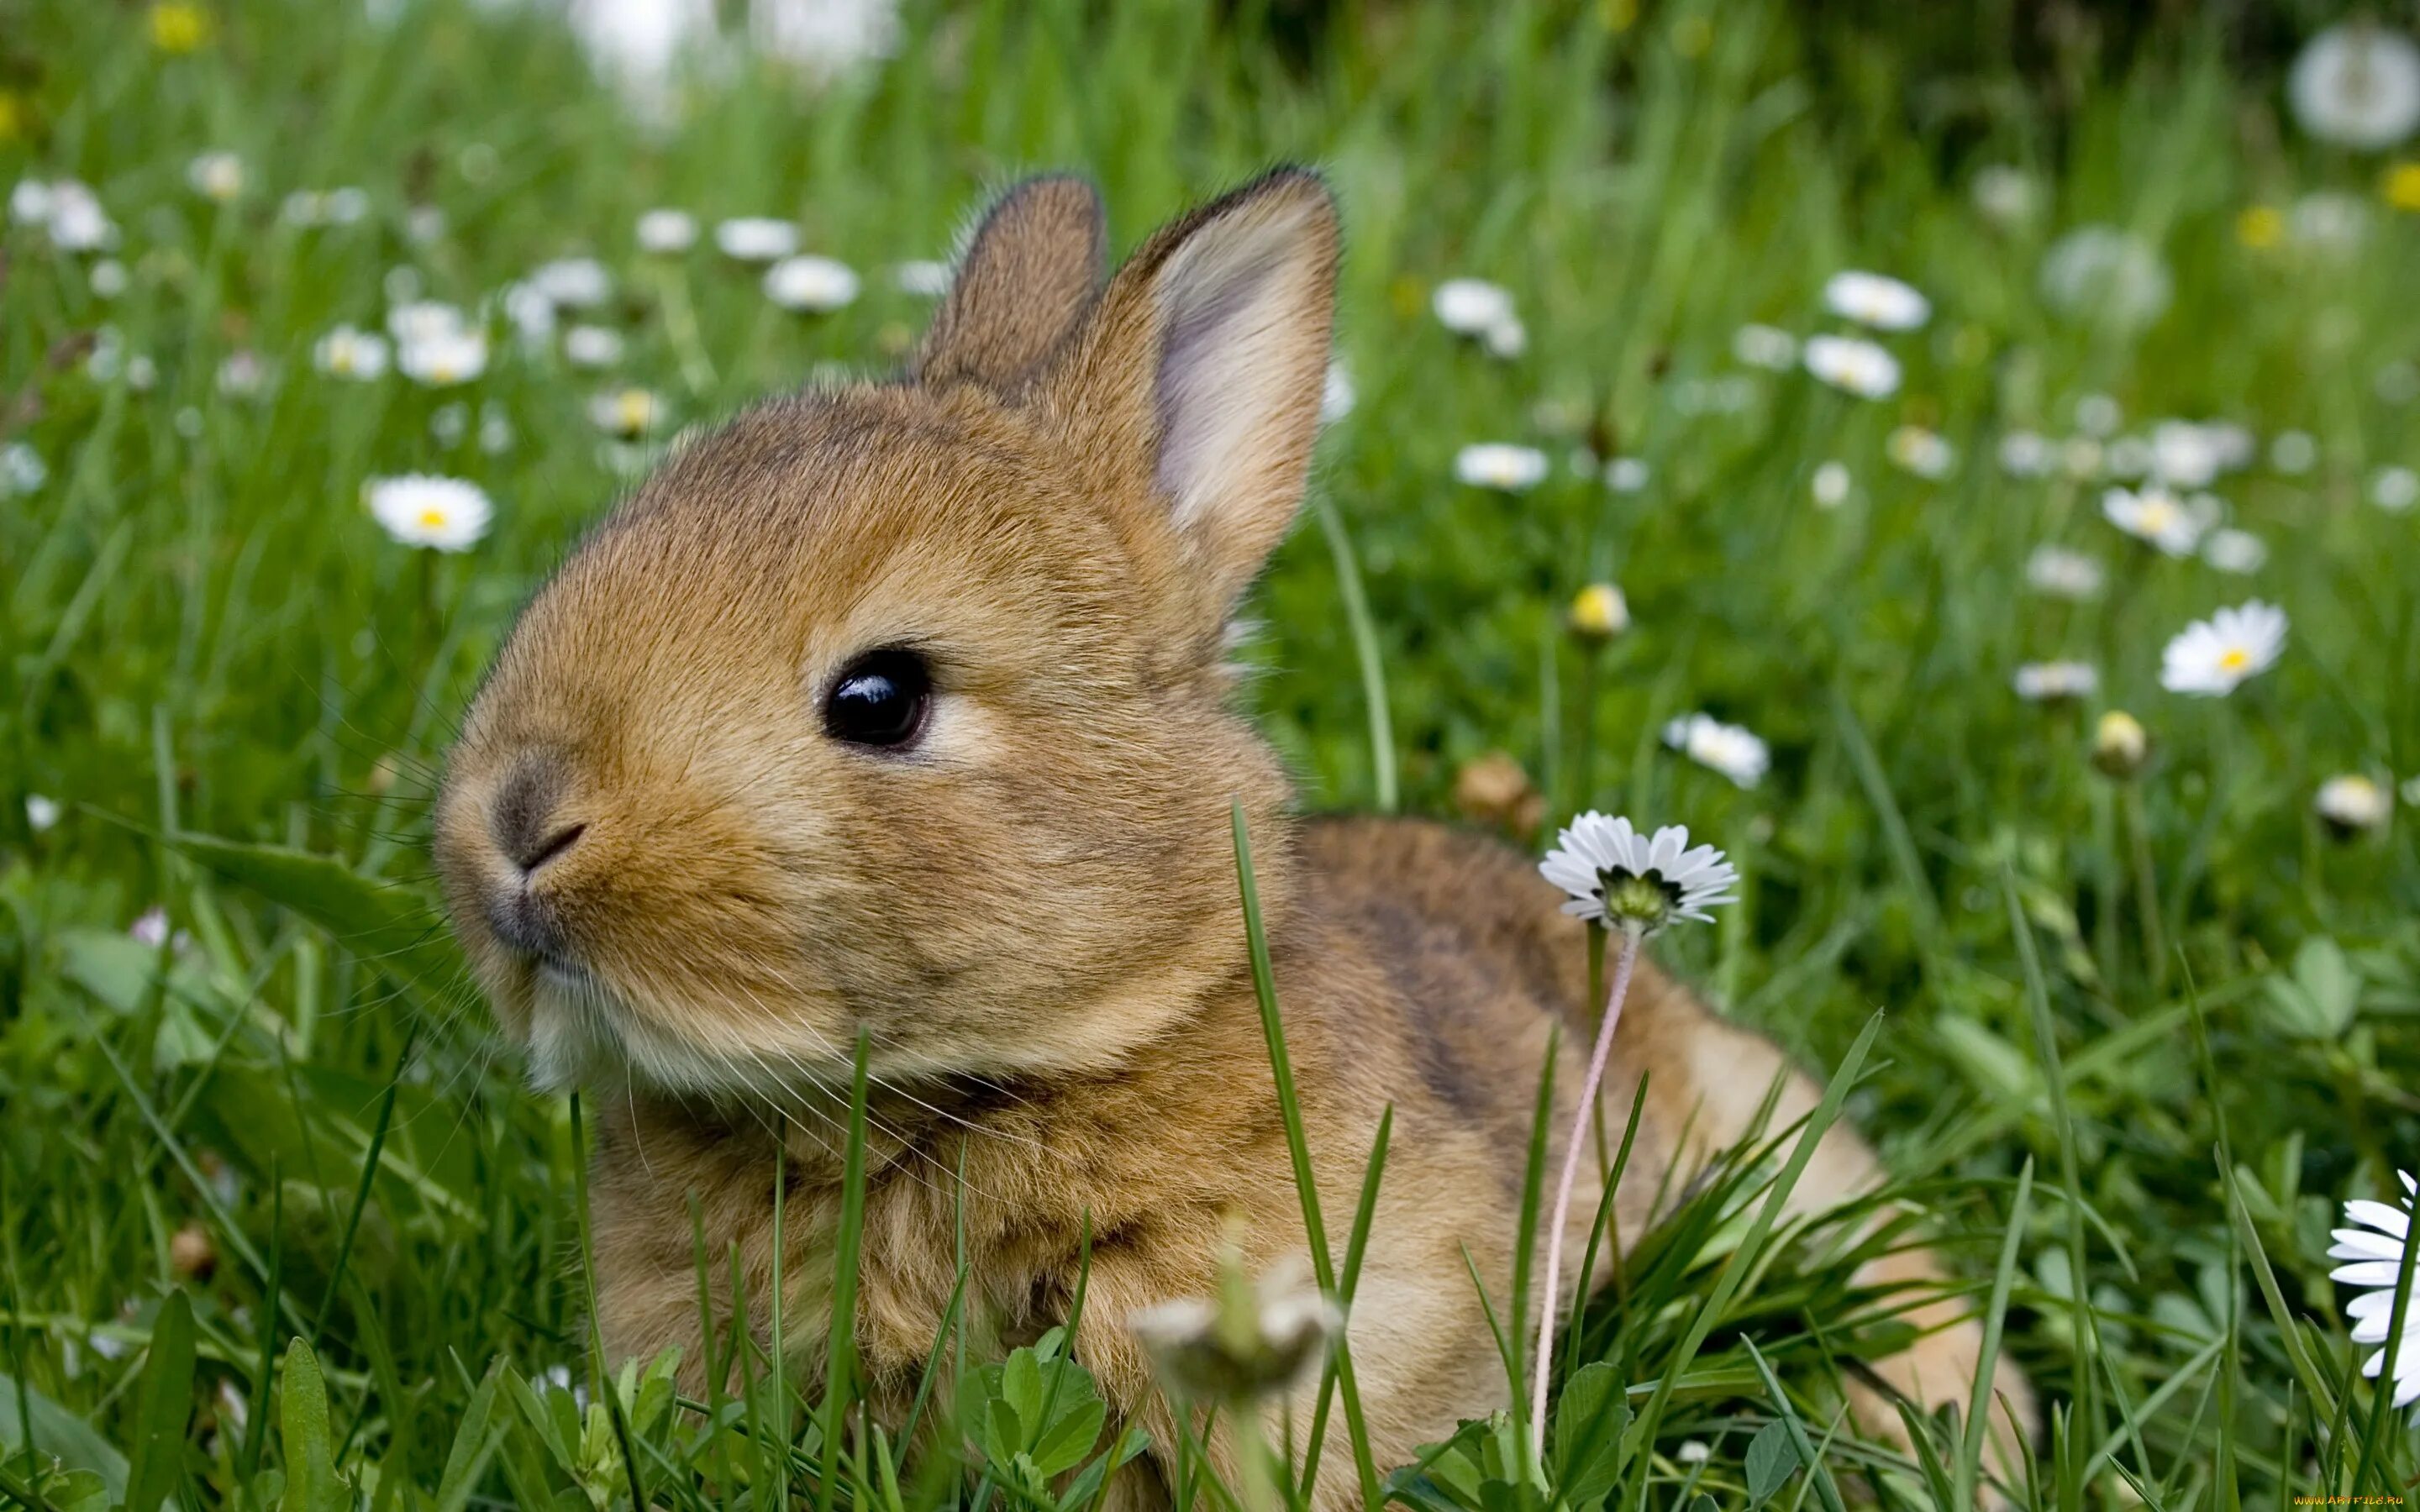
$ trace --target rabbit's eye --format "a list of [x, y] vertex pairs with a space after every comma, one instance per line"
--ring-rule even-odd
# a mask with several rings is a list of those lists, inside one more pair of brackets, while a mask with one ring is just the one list
[[930, 676], [923, 659], [911, 650], [888, 648], [866, 653], [846, 666], [834, 683], [824, 711], [825, 731], [833, 738], [858, 745], [892, 748], [908, 744], [922, 732], [931, 699]]

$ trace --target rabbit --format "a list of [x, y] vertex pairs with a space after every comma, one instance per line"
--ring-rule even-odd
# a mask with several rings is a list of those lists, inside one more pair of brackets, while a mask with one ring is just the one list
[[[950, 1310], [964, 1237], [969, 1338], [1000, 1351], [1065, 1321], [1087, 1258], [1087, 1295], [1071, 1341], [1118, 1422], [1144, 1427], [1154, 1447], [1116, 1480], [1119, 1505], [1167, 1505], [1174, 1424], [1127, 1319], [1165, 1299], [1213, 1293], [1230, 1233], [1255, 1268], [1299, 1257], [1308, 1242], [1249, 965], [1230, 818], [1239, 809], [1254, 843], [1260, 908], [1321, 1203], [1341, 1233], [1385, 1109], [1394, 1124], [1347, 1335], [1373, 1458], [1383, 1471], [1512, 1395], [1469, 1267], [1498, 1300], [1510, 1292], [1540, 1068], [1556, 1055], [1556, 1126], [1567, 1126], [1592, 1024], [1582, 931], [1529, 860], [1488, 839], [1419, 820], [1302, 817], [1280, 758], [1232, 706], [1227, 627], [1305, 495], [1328, 359], [1340, 224], [1321, 177], [1281, 167], [1162, 227], [1109, 276], [1100, 197], [1075, 177], [1027, 180], [980, 220], [925, 337], [896, 378], [769, 399], [676, 452], [572, 552], [504, 640], [447, 759], [433, 839], [449, 915], [479, 979], [539, 1087], [596, 1088], [593, 1238], [602, 1347], [615, 1359], [680, 1347], [691, 1385], [703, 1375], [700, 1263], [718, 1337], [734, 1309], [802, 1381], [824, 1360], [854, 1049], [863, 1036], [871, 1082], [856, 1344], [874, 1410], [904, 1417]], [[1637, 1142], [1614, 1205], [1629, 1240], [1722, 1150], [1764, 1126], [1784, 1130], [1816, 1097], [1778, 1051], [1642, 964], [1604, 1083], [1603, 1116], [1618, 1131], [1648, 1075]], [[1857, 1391], [1869, 1425], [1897, 1432], [1885, 1390], [1926, 1409], [1967, 1398], [1982, 1336], [1966, 1307], [1937, 1297], [1914, 1311], [1926, 1332]], [[1793, 1202], [1822, 1212], [1880, 1180], [1868, 1147], [1838, 1125], [1822, 1136]], [[2003, 1462], [2034, 1424], [2024, 1378], [2001, 1365]], [[1874, 1265], [1873, 1282], [1936, 1280], [1934, 1259], [1913, 1250]], [[1323, 1510], [1357, 1503], [1356, 1478], [1331, 1463], [1313, 1498]], [[779, 1200], [783, 1337], [768, 1336]]]

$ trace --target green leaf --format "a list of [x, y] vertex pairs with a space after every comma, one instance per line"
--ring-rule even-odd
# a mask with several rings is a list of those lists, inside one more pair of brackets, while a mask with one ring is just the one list
[[498, 1433], [490, 1429], [493, 1404], [503, 1373], [501, 1357], [491, 1365], [471, 1398], [458, 1429], [440, 1480], [436, 1501], [438, 1512], [462, 1512], [492, 1457]]
[[180, 832], [167, 837], [168, 842], [195, 862], [255, 891], [328, 931], [335, 940], [398, 984], [425, 1008], [442, 1005], [459, 979], [459, 961], [427, 897], [402, 884], [363, 875], [334, 857], [287, 847], [242, 843]]
[[1771, 1499], [1799, 1467], [1800, 1458], [1786, 1422], [1776, 1420], [1763, 1427], [1750, 1442], [1744, 1459], [1749, 1507], [1754, 1508]]
[[322, 1374], [310, 1346], [298, 1335], [289, 1347], [285, 1363], [280, 1418], [286, 1478], [280, 1512], [350, 1512], [350, 1490], [335, 1472], [329, 1406]]
[[169, 1500], [182, 1479], [182, 1461], [192, 1410], [195, 1348], [192, 1306], [182, 1288], [172, 1291], [158, 1312], [133, 1412], [134, 1436], [125, 1498], [128, 1507], [150, 1508]]
[[20, 1428], [29, 1422], [35, 1446], [45, 1456], [70, 1469], [90, 1471], [100, 1475], [113, 1500], [121, 1497], [129, 1482], [128, 1461], [99, 1432], [74, 1412], [5, 1374], [0, 1374], [0, 1446], [13, 1455], [26, 1448]]
[[1608, 1364], [1598, 1362], [1583, 1366], [1564, 1384], [1554, 1413], [1553, 1427], [1558, 1489], [1565, 1502], [1576, 1507], [1606, 1494], [1617, 1481], [1622, 1462], [1622, 1439], [1631, 1414], [1618, 1372]]
[[2344, 951], [2331, 937], [2314, 934], [2297, 949], [2290, 975], [2272, 977], [2267, 983], [2273, 1025], [2282, 1032], [2297, 1038], [2322, 1040], [2339, 1037], [2351, 1026], [2359, 1006], [2363, 979]]

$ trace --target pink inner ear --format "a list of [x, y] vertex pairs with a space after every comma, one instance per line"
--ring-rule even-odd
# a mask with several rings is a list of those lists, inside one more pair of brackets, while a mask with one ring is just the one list
[[1301, 465], [1316, 412], [1326, 342], [1326, 290], [1314, 270], [1322, 250], [1311, 240], [1307, 216], [1244, 208], [1224, 224], [1206, 225], [1170, 260], [1157, 291], [1164, 320], [1155, 397], [1158, 437], [1156, 474], [1181, 527], [1222, 535], [1245, 518], [1278, 510], [1280, 531], [1295, 503], [1284, 478]]

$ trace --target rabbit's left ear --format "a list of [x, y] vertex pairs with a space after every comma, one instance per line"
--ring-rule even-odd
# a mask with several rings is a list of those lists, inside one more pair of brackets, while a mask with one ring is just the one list
[[1224, 612], [1287, 532], [1305, 489], [1329, 353], [1339, 237], [1333, 199], [1322, 179], [1306, 170], [1281, 168], [1161, 229], [1115, 275], [1043, 393], [1081, 447], [1144, 478]]
[[912, 366], [913, 377], [928, 386], [969, 381], [997, 390], [1013, 390], [1041, 363], [1069, 332], [1099, 289], [1106, 259], [1106, 221], [1099, 194], [1088, 181], [1068, 175], [1026, 179], [1003, 194], [984, 216], [953, 272], [952, 282]]

